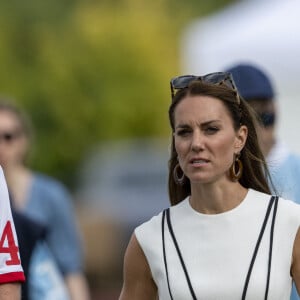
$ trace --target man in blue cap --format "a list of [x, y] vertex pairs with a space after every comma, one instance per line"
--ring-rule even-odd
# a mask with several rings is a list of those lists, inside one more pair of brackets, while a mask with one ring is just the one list
[[[290, 199], [300, 204], [300, 186], [299, 182], [300, 174], [300, 156], [291, 152], [285, 144], [276, 137], [276, 124], [277, 114], [274, 89], [270, 80], [265, 71], [255, 65], [249, 64], [237, 64], [230, 67], [226, 70], [231, 73], [238, 89], [240, 95], [247, 101], [257, 114], [259, 122], [258, 135], [260, 146], [266, 158], [270, 172], [273, 184], [278, 194], [286, 199]], [[296, 300], [300, 299], [296, 291], [295, 287], [293, 287], [291, 300]]]

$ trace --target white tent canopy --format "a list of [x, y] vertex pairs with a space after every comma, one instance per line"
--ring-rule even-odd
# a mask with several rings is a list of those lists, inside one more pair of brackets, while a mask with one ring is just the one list
[[226, 9], [219, 13], [193, 23], [184, 31], [181, 43], [182, 55], [182, 73], [197, 74], [201, 75], [211, 72], [223, 70], [232, 64], [239, 62], [250, 62], [258, 64], [270, 75], [273, 80], [277, 95], [280, 112], [279, 128], [279, 135], [295, 150], [300, 151], [300, 141], [297, 130], [300, 126], [298, 119], [300, 115], [300, 96], [298, 92], [300, 69], [300, 22], [299, 18], [300, 8], [300, 1], [296, 0], [276, 1], [242, 1]]

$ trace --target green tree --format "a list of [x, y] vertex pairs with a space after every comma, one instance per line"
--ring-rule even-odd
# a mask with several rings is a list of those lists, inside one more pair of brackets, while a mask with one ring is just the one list
[[12, 0], [0, 2], [0, 63], [0, 94], [11, 96], [23, 106], [32, 118], [36, 133], [36, 144], [31, 163], [34, 168], [60, 178], [71, 186], [79, 163], [91, 146], [107, 140], [125, 137], [152, 136], [166, 136], [168, 132], [167, 109], [170, 99], [168, 80], [179, 72], [179, 40], [183, 27], [192, 19], [208, 13], [223, 6], [231, 1], [198, 1], [194, 0], [189, 2], [165, 0], [150, 1], [140, 0], [81, 1], [77, 0], [31, 0], [25, 1]]

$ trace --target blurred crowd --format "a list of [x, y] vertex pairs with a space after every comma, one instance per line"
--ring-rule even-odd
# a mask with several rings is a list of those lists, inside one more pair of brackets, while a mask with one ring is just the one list
[[57, 179], [29, 168], [28, 160], [33, 144], [33, 126], [28, 114], [10, 99], [0, 99], [0, 164], [3, 168], [8, 187], [11, 205], [19, 241], [21, 259], [26, 281], [22, 285], [22, 299], [37, 300], [43, 299], [60, 300], [117, 299], [122, 283], [122, 270], [124, 253], [131, 234], [136, 226], [169, 205], [166, 190], [167, 174], [168, 141], [163, 139], [141, 139], [112, 142], [94, 150], [89, 154], [78, 172], [77, 189], [71, 192]]
[[[29, 115], [10, 99], [0, 99], [0, 161], [7, 183], [20, 249], [21, 258], [26, 280], [22, 287], [23, 299], [35, 300], [46, 299], [76, 300], [117, 299], [121, 289], [123, 261], [125, 250], [133, 230], [139, 225], [169, 206], [167, 187], [168, 161], [170, 144], [167, 139], [150, 138], [122, 140], [106, 143], [90, 151], [78, 170], [76, 189], [71, 192], [59, 181], [47, 175], [31, 170], [27, 163], [33, 143], [33, 127]], [[273, 183], [280, 195], [298, 202], [298, 186], [296, 180], [300, 171], [300, 159], [297, 155], [289, 151], [287, 146], [276, 137], [276, 121], [278, 116], [274, 88], [268, 76], [255, 65], [239, 64], [228, 68], [232, 74], [240, 93], [256, 112], [260, 126], [258, 130], [260, 145], [269, 165]], [[294, 289], [292, 299], [298, 299]]]

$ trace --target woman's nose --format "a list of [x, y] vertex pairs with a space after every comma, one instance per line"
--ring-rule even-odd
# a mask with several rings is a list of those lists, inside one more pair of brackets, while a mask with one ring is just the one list
[[199, 152], [199, 151], [203, 150], [203, 135], [202, 137], [201, 133], [194, 133], [191, 145], [191, 150], [195, 152]]

